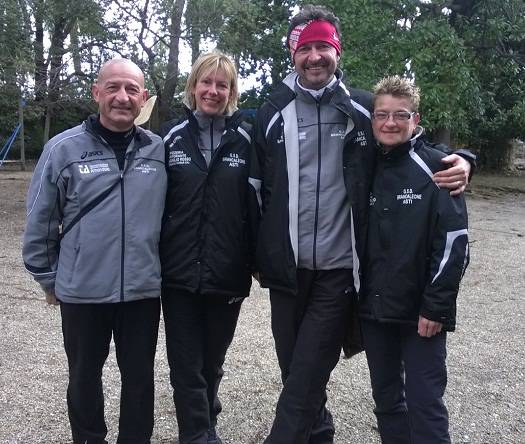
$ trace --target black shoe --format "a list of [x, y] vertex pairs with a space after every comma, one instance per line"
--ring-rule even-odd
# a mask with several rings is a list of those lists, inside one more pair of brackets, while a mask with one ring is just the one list
[[215, 427], [211, 426], [208, 430], [207, 444], [223, 444], [222, 441], [216, 432]]

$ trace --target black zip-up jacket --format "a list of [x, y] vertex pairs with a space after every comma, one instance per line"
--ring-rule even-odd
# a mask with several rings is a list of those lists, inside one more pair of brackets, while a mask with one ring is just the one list
[[214, 151], [208, 167], [198, 145], [199, 128], [195, 116], [187, 109], [187, 117], [177, 122], [171, 122], [160, 131], [165, 143], [168, 174], [168, 187], [160, 248], [163, 288], [184, 290], [192, 293], [209, 294], [229, 298], [246, 297], [249, 293], [254, 261], [255, 238], [260, 211], [258, 194], [260, 182], [257, 177], [256, 159], [252, 155], [251, 126], [243, 121], [240, 113], [236, 112], [227, 119], [226, 126], [219, 145]]
[[448, 190], [438, 188], [432, 180], [432, 174], [444, 168], [440, 159], [446, 155], [418, 139], [413, 139], [385, 154], [378, 150], [378, 160], [369, 202], [370, 207], [364, 285], [360, 300], [360, 312], [362, 317], [387, 322], [407, 323], [417, 325], [419, 315], [431, 320], [443, 323], [444, 330], [455, 330], [456, 300], [460, 281], [468, 263], [467, 211], [463, 195], [452, 197]]
[[[261, 190], [263, 211], [257, 245], [257, 264], [263, 286], [295, 294], [297, 290], [296, 273], [297, 265], [299, 178], [298, 165], [299, 150], [294, 86], [297, 75], [294, 71], [275, 88], [269, 99], [258, 111], [255, 130], [255, 144], [263, 181]], [[334, 85], [330, 102], [321, 106], [332, 106], [338, 108], [348, 119], [344, 140], [343, 157], [344, 179], [350, 203], [351, 221], [351, 231], [348, 235], [352, 237], [353, 251], [354, 284], [359, 291], [360, 256], [364, 249], [364, 242], [366, 230], [368, 196], [375, 159], [375, 145], [372, 134], [370, 118], [370, 111], [372, 104], [372, 94], [361, 90], [349, 89], [341, 82], [342, 73], [337, 71], [338, 82]]]

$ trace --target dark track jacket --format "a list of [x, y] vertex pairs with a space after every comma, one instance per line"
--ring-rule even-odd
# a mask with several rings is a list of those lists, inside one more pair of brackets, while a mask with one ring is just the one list
[[165, 290], [182, 290], [190, 292], [235, 298], [248, 296], [251, 284], [251, 274], [254, 269], [254, 258], [255, 240], [260, 212], [260, 181], [257, 174], [256, 158], [252, 156], [251, 125], [243, 122], [241, 114], [237, 111], [228, 119], [219, 146], [215, 149], [208, 168], [198, 145], [199, 130], [197, 121], [191, 112], [187, 109], [187, 117], [177, 122], [171, 122], [163, 128], [161, 133], [165, 142], [168, 177], [168, 188], [160, 246], [163, 286]]
[[[294, 71], [275, 88], [269, 99], [258, 111], [255, 130], [255, 144], [263, 181], [261, 190], [263, 211], [257, 245], [257, 264], [263, 286], [294, 294], [297, 290], [296, 276], [298, 241], [299, 159], [298, 129], [294, 87], [297, 75]], [[342, 74], [339, 70], [336, 74], [338, 81], [333, 87], [333, 92], [330, 102], [324, 106], [332, 106], [338, 108], [348, 119], [344, 138], [343, 157], [344, 179], [349, 198], [351, 217], [351, 232], [347, 234], [352, 237], [353, 251], [354, 285], [358, 291], [360, 284], [360, 256], [364, 248], [364, 241], [366, 230], [368, 196], [375, 159], [375, 145], [371, 131], [370, 114], [372, 95], [365, 91], [347, 88], [341, 81]], [[356, 151], [357, 155], [351, 155], [351, 151]], [[320, 126], [319, 131], [326, 130]]]
[[362, 317], [386, 322], [399, 322], [417, 325], [419, 315], [431, 320], [443, 323], [444, 329], [450, 331], [455, 330], [456, 300], [460, 282], [469, 260], [466, 204], [463, 196], [451, 197], [447, 189], [439, 189], [432, 180], [432, 174], [444, 168], [440, 159], [446, 155], [416, 138], [385, 154], [378, 151], [378, 160], [369, 202], [370, 209], [364, 285], [360, 301], [360, 312]]

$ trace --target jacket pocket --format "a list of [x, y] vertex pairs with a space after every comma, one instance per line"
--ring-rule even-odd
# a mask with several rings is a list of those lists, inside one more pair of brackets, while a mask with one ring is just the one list
[[80, 255], [80, 246], [79, 244], [74, 247], [74, 257], [71, 265], [69, 274], [68, 278], [68, 282], [70, 285], [73, 280], [77, 266], [79, 257]]

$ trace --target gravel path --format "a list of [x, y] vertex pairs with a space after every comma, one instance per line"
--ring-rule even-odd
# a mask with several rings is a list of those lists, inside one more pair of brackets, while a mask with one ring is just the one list
[[[459, 298], [457, 332], [449, 336], [449, 382], [446, 400], [450, 414], [452, 438], [454, 443], [525, 443], [524, 329], [525, 299], [525, 194], [495, 194], [469, 194], [471, 246], [471, 264], [464, 279]], [[23, 229], [25, 195], [29, 174], [1, 171], [0, 176], [0, 416], [0, 443], [69, 443], [70, 439], [65, 400], [67, 366], [62, 344], [59, 310], [45, 304], [39, 289], [24, 270], [20, 257], [20, 239]], [[221, 392], [224, 410], [220, 417], [218, 429], [225, 443], [234, 444], [261, 443], [269, 429], [280, 386], [280, 381], [271, 335], [267, 292], [255, 285], [250, 298], [244, 303], [235, 339], [228, 355]], [[366, 365], [363, 354], [349, 360], [341, 360], [334, 372], [329, 387], [329, 406], [336, 420], [336, 444], [379, 443], [373, 413]], [[156, 421], [153, 443], [177, 443], [177, 430], [169, 383], [163, 331], [162, 327], [156, 362]], [[104, 370], [107, 418], [110, 443], [115, 441], [118, 417], [119, 379], [113, 352]]]

